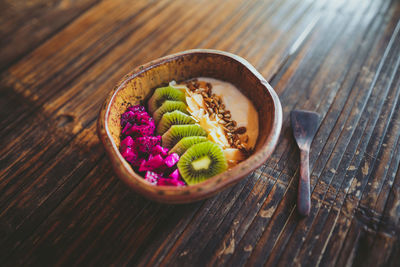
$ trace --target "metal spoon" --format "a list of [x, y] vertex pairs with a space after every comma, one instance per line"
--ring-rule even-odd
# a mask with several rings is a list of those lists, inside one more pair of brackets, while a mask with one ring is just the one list
[[309, 156], [310, 146], [318, 128], [319, 120], [319, 114], [310, 111], [300, 110], [292, 110], [291, 113], [291, 123], [294, 137], [300, 150], [300, 173], [298, 189], [298, 196], [297, 205], [298, 211], [300, 215], [305, 216], [309, 215], [311, 203], [310, 198], [310, 188], [309, 165]]

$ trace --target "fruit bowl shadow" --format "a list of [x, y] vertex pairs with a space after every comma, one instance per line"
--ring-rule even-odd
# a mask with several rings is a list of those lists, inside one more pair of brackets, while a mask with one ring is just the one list
[[[235, 184], [264, 163], [272, 153], [278, 141], [282, 123], [282, 108], [278, 97], [275, 92], [265, 79], [247, 61], [240, 57], [230, 53], [214, 50], [200, 49], [186, 51], [160, 58], [138, 67], [123, 78], [107, 97], [100, 111], [97, 124], [98, 135], [104, 146], [105, 150], [118, 177], [135, 191], [152, 200], [167, 203], [187, 203], [197, 201], [211, 196]], [[118, 150], [120, 142], [120, 116], [126, 110], [128, 103], [133, 105], [144, 104], [155, 88], [167, 84], [170, 80], [182, 81], [197, 77], [211, 77], [230, 82], [239, 88], [252, 102], [258, 112], [259, 120], [259, 134], [254, 153], [248, 158], [233, 168], [196, 185], [182, 187], [162, 186], [155, 186], [150, 184], [134, 171], [121, 155]]]

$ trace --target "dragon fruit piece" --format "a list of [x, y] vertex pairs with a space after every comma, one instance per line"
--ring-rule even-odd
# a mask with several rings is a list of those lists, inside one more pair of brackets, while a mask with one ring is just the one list
[[144, 124], [151, 124], [149, 123], [154, 122], [153, 118], [151, 118], [147, 112], [142, 112], [140, 113], [136, 113], [134, 117], [134, 120], [135, 124], [141, 125]]
[[[146, 136], [152, 136], [154, 132], [155, 128], [154, 122], [153, 124], [143, 125], [134, 125], [128, 130], [122, 133], [126, 134], [124, 135], [129, 135], [133, 137]], [[127, 126], [129, 124], [128, 122]], [[124, 129], [125, 130], [126, 126]]]
[[137, 150], [143, 153], [150, 153], [157, 144], [158, 146], [161, 142], [161, 136], [143, 136], [145, 137], [140, 137], [135, 140]]
[[127, 133], [130, 129], [132, 126], [132, 124], [128, 122], [127, 122], [122, 131], [123, 136], [124, 135], [129, 135]]
[[154, 133], [155, 127], [155, 123], [153, 119], [151, 118], [152, 119], [148, 121], [145, 125], [147, 125], [151, 131], [151, 134], [149, 135], [153, 135]]
[[157, 146], [154, 146], [151, 152], [151, 155], [161, 154], [164, 157], [168, 155], [169, 148], [165, 148], [159, 145], [155, 145]]
[[131, 111], [135, 113], [138, 112], [143, 112], [145, 111], [145, 107], [140, 105], [135, 105], [137, 106], [132, 106], [127, 109], [129, 111]]
[[141, 127], [140, 132], [142, 136], [152, 136], [154, 134], [155, 128], [155, 124], [153, 123], [151, 123], [147, 125], [143, 125], [143, 127]]
[[156, 173], [151, 171], [147, 171], [145, 175], [145, 180], [151, 183], [151, 184], [156, 185], [158, 180], [160, 177], [160, 175]]
[[131, 111], [126, 111], [128, 112], [123, 113], [121, 117], [121, 127], [124, 128], [127, 123], [133, 123], [135, 120], [135, 113]]
[[180, 180], [176, 180], [168, 178], [164, 178], [160, 177], [157, 182], [157, 185], [166, 186], [184, 186], [185, 184], [184, 182]]
[[137, 160], [131, 163], [134, 167], [138, 167], [142, 165], [144, 161], [145, 163], [146, 161], [146, 160], [142, 158], [138, 158]]
[[179, 170], [177, 169], [171, 173], [170, 176], [173, 180], [180, 180], [180, 177]]
[[152, 156], [151, 160], [147, 161], [147, 166], [153, 169], [155, 169], [159, 168], [163, 166], [163, 159], [161, 155], [157, 155], [153, 157]]
[[[150, 115], [146, 112], [138, 112], [134, 113], [131, 111], [127, 111], [122, 115], [124, 119], [133, 124], [139, 125], [146, 124], [153, 120]], [[122, 117], [121, 118], [122, 120]]]
[[148, 113], [141, 109], [134, 108], [130, 107], [126, 112], [121, 115], [121, 127], [125, 127], [125, 126], [128, 122], [132, 124], [142, 125], [143, 124], [150, 124], [148, 123], [154, 120], [151, 117]]
[[133, 163], [137, 161], [138, 157], [138, 154], [130, 147], [125, 147], [125, 148], [121, 150], [121, 154], [129, 163]]
[[169, 167], [171, 167], [175, 165], [179, 160], [180, 158], [178, 154], [177, 153], [173, 153], [169, 155], [164, 159], [164, 161], [165, 165]]
[[161, 156], [162, 155], [156, 155], [146, 162], [141, 164], [139, 171], [153, 171], [157, 169], [159, 169], [164, 166], [163, 159]]
[[146, 165], [147, 162], [144, 160], [142, 161], [141, 162], [139, 168], [139, 172], [150, 171]]
[[178, 186], [185, 186], [186, 185], [184, 181], [180, 180], [174, 180], [175, 185]]
[[124, 150], [128, 147], [132, 147], [134, 143], [134, 139], [133, 141], [132, 137], [128, 136], [126, 138], [121, 141], [120, 147], [120, 151]]

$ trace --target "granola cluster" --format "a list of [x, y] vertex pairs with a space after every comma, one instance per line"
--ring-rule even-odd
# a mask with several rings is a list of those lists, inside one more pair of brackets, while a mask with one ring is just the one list
[[246, 127], [238, 127], [236, 121], [231, 118], [231, 112], [225, 109], [225, 106], [221, 98], [212, 92], [212, 84], [201, 81], [196, 80], [198, 79], [193, 79], [186, 82], [186, 86], [188, 87], [190, 91], [194, 93], [201, 94], [204, 100], [204, 103], [206, 107], [206, 111], [209, 115], [210, 119], [215, 120], [221, 125], [224, 131], [226, 137], [229, 143], [232, 148], [237, 148], [246, 154], [250, 152], [247, 148], [248, 136], [249, 135], [245, 134], [247, 130]]

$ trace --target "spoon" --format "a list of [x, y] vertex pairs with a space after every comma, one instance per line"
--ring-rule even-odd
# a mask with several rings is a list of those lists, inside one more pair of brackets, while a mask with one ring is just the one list
[[310, 111], [300, 110], [292, 110], [291, 113], [291, 123], [294, 137], [300, 150], [300, 173], [298, 189], [298, 194], [297, 205], [298, 211], [300, 215], [305, 216], [309, 215], [311, 203], [310, 198], [310, 187], [309, 164], [309, 158], [310, 146], [318, 128], [319, 120], [319, 114]]

